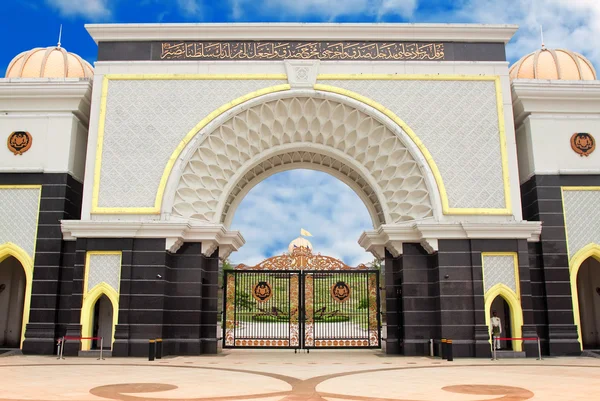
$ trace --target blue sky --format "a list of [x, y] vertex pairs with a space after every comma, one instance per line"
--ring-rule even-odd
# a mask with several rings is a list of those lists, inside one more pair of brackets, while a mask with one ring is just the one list
[[[548, 47], [565, 48], [582, 53], [600, 69], [600, 0], [318, 0], [221, 0], [217, 1], [185, 0], [3, 0], [0, 18], [0, 35], [4, 39], [0, 59], [0, 77], [4, 74], [11, 59], [20, 52], [33, 48], [57, 45], [59, 25], [63, 24], [62, 46], [93, 63], [96, 58], [97, 47], [83, 26], [87, 23], [252, 22], [410, 22], [516, 24], [521, 27], [506, 49], [511, 62], [541, 46], [540, 25], [544, 28], [545, 43]], [[241, 230], [247, 241], [242, 251], [232, 256], [233, 261], [256, 263], [261, 259], [283, 251], [289, 241], [298, 235], [301, 227], [313, 233], [315, 250], [343, 258], [348, 265], [372, 260], [356, 243], [361, 231], [372, 227], [365, 207], [360, 200], [346, 185], [323, 173], [296, 170], [272, 176], [258, 185], [247, 195], [236, 213], [232, 227]]]

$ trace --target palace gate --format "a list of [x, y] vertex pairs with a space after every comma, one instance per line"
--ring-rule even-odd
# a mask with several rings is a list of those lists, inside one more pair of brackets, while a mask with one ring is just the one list
[[380, 348], [380, 325], [379, 270], [370, 270], [364, 265], [353, 268], [332, 257], [313, 254], [309, 248], [298, 247], [290, 254], [270, 258], [253, 267], [238, 265], [235, 270], [225, 271], [224, 334], [224, 348]]

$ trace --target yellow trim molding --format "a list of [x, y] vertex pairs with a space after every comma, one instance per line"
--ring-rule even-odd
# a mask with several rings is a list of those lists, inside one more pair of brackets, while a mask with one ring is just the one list
[[100, 187], [102, 156], [108, 93], [108, 85], [110, 80], [287, 80], [287, 75], [283, 74], [231, 74], [227, 75], [221, 74], [150, 74], [132, 75], [128, 74], [114, 75], [104, 75], [101, 97], [96, 154], [91, 213], [98, 214], [160, 214], [161, 205], [168, 178], [177, 158], [192, 138], [211, 121], [234, 107], [251, 99], [270, 93], [288, 90], [292, 87], [288, 84], [276, 85], [258, 90], [245, 95], [223, 105], [212, 112], [200, 121], [192, 130], [188, 132], [172, 153], [166, 165], [158, 187], [154, 206], [133, 208], [127, 207], [98, 207]]
[[[523, 314], [520, 296], [520, 279], [518, 265], [518, 256], [516, 252], [482, 252], [481, 256], [482, 260], [482, 274], [484, 286], [485, 286], [485, 261], [485, 256], [512, 256], [515, 276], [516, 293], [503, 283], [498, 283], [485, 292], [484, 297], [486, 327], [490, 328], [490, 321], [491, 307], [494, 300], [497, 296], [501, 296], [509, 305], [511, 316], [511, 331], [514, 338], [522, 338]], [[513, 341], [514, 351], [518, 352], [522, 351], [522, 341]], [[492, 340], [490, 334], [490, 345]]]
[[600, 262], [600, 244], [590, 243], [578, 251], [569, 262], [570, 278], [574, 320], [578, 333], [578, 340], [580, 344], [580, 347], [583, 351], [583, 346], [581, 330], [581, 322], [579, 304], [578, 300], [579, 298], [577, 283], [577, 277], [581, 266], [585, 261], [591, 257]]
[[[85, 270], [83, 290], [83, 299], [81, 313], [80, 323], [82, 327], [82, 337], [91, 337], [93, 333], [93, 320], [95, 304], [102, 295], [106, 295], [111, 302], [113, 309], [113, 321], [112, 334], [110, 342], [111, 349], [114, 342], [115, 328], [118, 323], [119, 301], [120, 287], [116, 290], [111, 286], [105, 282], [100, 283], [88, 290], [89, 269], [91, 256], [96, 255], [118, 255], [122, 257], [122, 251], [88, 251], [86, 255]], [[91, 340], [82, 340], [82, 350], [91, 350]], [[119, 282], [120, 280], [120, 271], [119, 273]]]
[[[570, 258], [571, 252], [570, 254], [570, 249], [568, 229], [567, 219], [565, 206], [564, 193], [566, 191], [600, 191], [600, 186], [562, 186], [561, 189], [561, 199], [562, 205], [563, 217], [565, 221], [565, 235], [567, 247], [567, 254]], [[571, 263], [570, 266], [571, 269]]]
[[30, 310], [32, 289], [32, 285], [34, 266], [33, 258], [28, 255], [22, 248], [10, 242], [5, 243], [0, 245], [0, 263], [11, 256], [17, 259], [20, 263], [25, 273], [26, 279], [24, 302], [22, 320], [22, 324], [20, 346], [21, 349], [25, 338], [25, 334], [26, 326], [29, 321]]
[[[591, 256], [600, 261], [600, 245], [594, 243], [590, 243], [575, 253], [569, 260], [569, 265], [571, 292], [573, 308], [574, 322], [577, 328], [578, 334], [578, 340], [580, 344], [580, 349], [583, 349], [580, 314], [578, 299], [577, 276], [581, 265], [585, 260]], [[561, 189], [561, 196], [563, 216], [565, 223], [565, 234], [567, 250], [567, 254], [570, 258], [571, 253], [570, 249], [568, 227], [564, 196], [564, 191], [600, 191], [600, 186], [563, 186]]]
[[442, 204], [442, 210], [445, 215], [512, 215], [512, 208], [506, 139], [501, 81], [499, 76], [444, 75], [408, 75], [386, 74], [322, 74], [317, 76], [317, 81], [334, 80], [426, 80], [449, 81], [494, 81], [495, 85], [498, 120], [499, 137], [502, 169], [505, 203], [505, 208], [450, 208], [446, 190], [441, 174], [429, 151], [411, 128], [393, 112], [374, 100], [345, 89], [323, 84], [316, 84], [313, 89], [340, 94], [354, 99], [373, 107], [387, 116], [402, 128], [418, 147], [424, 156], [431, 169], [437, 184]]

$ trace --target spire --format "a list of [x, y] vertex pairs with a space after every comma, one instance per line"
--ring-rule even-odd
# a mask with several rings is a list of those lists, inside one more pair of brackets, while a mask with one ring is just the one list
[[57, 47], [60, 48], [61, 46], [62, 30], [62, 23], [60, 26], [58, 42]]
[[545, 49], [544, 38], [543, 33], [543, 29], [542, 25], [540, 25], [541, 41], [541, 48], [544, 49]]

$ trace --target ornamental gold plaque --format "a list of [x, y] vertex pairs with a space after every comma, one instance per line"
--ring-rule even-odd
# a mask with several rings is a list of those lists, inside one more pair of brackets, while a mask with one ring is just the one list
[[32, 143], [32, 137], [30, 133], [23, 131], [15, 131], [9, 135], [8, 139], [7, 144], [8, 149], [16, 155], [21, 155], [27, 151], [31, 147]]
[[331, 287], [330, 292], [333, 299], [341, 303], [346, 301], [350, 298], [351, 290], [347, 283], [343, 281], [338, 281]]
[[595, 140], [591, 134], [587, 133], [576, 133], [572, 135], [570, 142], [572, 149], [578, 154], [583, 157], [584, 156], [589, 156], [595, 149]]
[[259, 302], [265, 302], [269, 300], [272, 296], [273, 295], [271, 287], [268, 282], [264, 281], [260, 281], [254, 286], [253, 291], [253, 297]]

